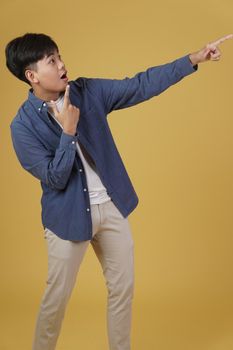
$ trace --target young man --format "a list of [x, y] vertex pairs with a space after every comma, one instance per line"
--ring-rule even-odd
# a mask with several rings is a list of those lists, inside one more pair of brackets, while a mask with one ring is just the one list
[[30, 85], [27, 99], [19, 109], [10, 126], [13, 144], [17, 156], [23, 168], [41, 181], [42, 191], [42, 222], [48, 246], [48, 273], [47, 286], [41, 304], [36, 325], [33, 350], [51, 350], [55, 349], [66, 307], [76, 280], [78, 271], [87, 247], [91, 243], [102, 267], [108, 290], [107, 324], [108, 328], [109, 350], [130, 350], [131, 312], [134, 282], [134, 266], [133, 241], [127, 216], [137, 207], [138, 199], [113, 140], [106, 117], [111, 111], [132, 106], [158, 95], [171, 86], [198, 69], [198, 63], [219, 60], [220, 56], [218, 45], [225, 40], [233, 37], [231, 34], [207, 45], [203, 49], [166, 64], [149, 68], [131, 78], [117, 79], [86, 78], [82, 77], [69, 81], [66, 68], [61, 58], [57, 44], [48, 36], [43, 34], [28, 33], [12, 40], [6, 47], [6, 65], [16, 77]]

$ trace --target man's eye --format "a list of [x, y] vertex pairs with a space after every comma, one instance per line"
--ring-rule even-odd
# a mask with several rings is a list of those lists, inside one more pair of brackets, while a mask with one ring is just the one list
[[54, 63], [55, 61], [56, 60], [52, 59], [50, 60], [50, 64], [51, 62]]

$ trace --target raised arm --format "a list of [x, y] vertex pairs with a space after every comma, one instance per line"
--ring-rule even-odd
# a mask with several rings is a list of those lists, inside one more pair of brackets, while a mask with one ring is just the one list
[[100, 99], [104, 105], [106, 114], [107, 114], [114, 110], [125, 108], [135, 105], [158, 95], [171, 86], [175, 84], [188, 75], [198, 70], [198, 64], [209, 60], [214, 61], [219, 60], [221, 54], [218, 45], [228, 39], [233, 38], [233, 34], [229, 34], [215, 41], [208, 43], [205, 47], [198, 51], [184, 56], [173, 61], [162, 65], [151, 67], [144, 71], [137, 73], [134, 77], [121, 79], [88, 78], [87, 79], [88, 86], [93, 92]]
[[63, 126], [63, 131], [61, 135], [59, 145], [55, 152], [48, 151], [38, 139], [37, 137], [26, 125], [19, 121], [13, 121], [10, 126], [13, 145], [17, 156], [23, 168], [39, 179], [53, 189], [60, 190], [64, 189], [68, 181], [73, 165], [76, 152], [76, 140], [77, 142], [76, 130], [80, 114], [79, 108], [71, 105], [69, 97], [69, 85], [67, 85], [64, 97], [64, 102], [61, 113], [60, 111], [59, 113], [54, 103], [52, 107], [54, 114]]
[[110, 113], [111, 111], [129, 107], [142, 102], [160, 94], [170, 86], [176, 83], [186, 76], [194, 72], [198, 69], [197, 65], [193, 66], [188, 54], [172, 62], [157, 66], [151, 67], [145, 71], [137, 73], [134, 77], [121, 79], [88, 78], [86, 78], [88, 88], [100, 99], [104, 106], [106, 114]]

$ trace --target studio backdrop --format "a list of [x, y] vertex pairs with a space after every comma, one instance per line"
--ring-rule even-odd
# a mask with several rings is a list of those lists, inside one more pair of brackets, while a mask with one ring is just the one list
[[[228, 40], [221, 45], [222, 56], [219, 62], [208, 62], [199, 64], [198, 71], [188, 76], [159, 95], [135, 106], [109, 113], [108, 120], [117, 145], [139, 198], [139, 205], [129, 218], [133, 234], [135, 250], [135, 293], [133, 311], [132, 350], [233, 350], [233, 116], [232, 112], [233, 88], [233, 40]], [[46, 33], [57, 42], [71, 81], [79, 77], [126, 78], [153, 66], [165, 64], [201, 48], [209, 42], [232, 32], [233, 14], [233, 5], [231, 0], [210, 0], [190, 2], [183, 0], [146, 0], [54, 1], [2, 0], [0, 13], [1, 107], [1, 173], [1, 250], [0, 327], [1, 331], [0, 350], [30, 350], [39, 304], [46, 284], [47, 270], [47, 254], [41, 221], [41, 189], [39, 181], [20, 167], [11, 142], [9, 125], [23, 102], [27, 99], [29, 86], [12, 76], [5, 66], [4, 48], [10, 40], [27, 32]], [[107, 350], [107, 338], [105, 317], [107, 292], [100, 266], [90, 246], [82, 264], [76, 286], [67, 309], [61, 335], [58, 344], [58, 350]]]

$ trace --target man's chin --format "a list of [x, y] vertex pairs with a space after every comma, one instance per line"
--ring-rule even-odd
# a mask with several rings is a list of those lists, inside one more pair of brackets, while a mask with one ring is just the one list
[[61, 92], [65, 92], [66, 88], [69, 83], [68, 79], [67, 81], [64, 81], [64, 85]]

